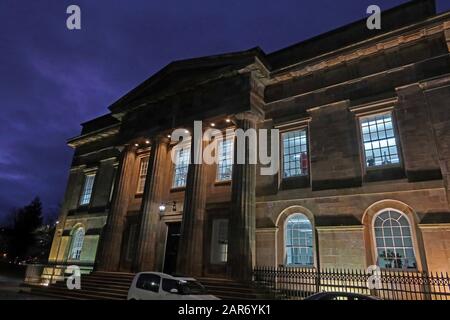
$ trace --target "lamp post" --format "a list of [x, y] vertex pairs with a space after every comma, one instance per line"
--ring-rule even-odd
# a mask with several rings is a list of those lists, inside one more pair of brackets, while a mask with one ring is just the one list
[[[161, 202], [160, 206], [159, 207], [160, 219], [163, 216], [166, 210], [166, 205], [167, 205], [171, 202], [169, 201], [167, 202]], [[176, 206], [176, 201], [172, 201], [172, 211], [175, 212], [176, 212], [177, 207]]]

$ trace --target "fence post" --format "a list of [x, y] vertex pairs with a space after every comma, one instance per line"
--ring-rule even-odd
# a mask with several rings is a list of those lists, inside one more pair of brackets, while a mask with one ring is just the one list
[[320, 291], [321, 281], [320, 277], [321, 279], [321, 271], [318, 267], [317, 269], [316, 274], [316, 293], [319, 293]]

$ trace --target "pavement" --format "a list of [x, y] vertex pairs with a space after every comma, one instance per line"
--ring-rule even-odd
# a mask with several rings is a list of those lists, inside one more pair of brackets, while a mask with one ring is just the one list
[[15, 275], [4, 274], [0, 274], [0, 300], [56, 300], [51, 298], [34, 295], [30, 293], [30, 288], [22, 286], [23, 282], [23, 278]]

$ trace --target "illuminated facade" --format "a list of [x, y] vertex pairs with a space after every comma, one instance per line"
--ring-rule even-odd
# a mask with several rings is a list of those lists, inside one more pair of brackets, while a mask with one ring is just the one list
[[[80, 135], [68, 141], [75, 150], [64, 202], [49, 261], [95, 263], [96, 270], [133, 272], [151, 270], [205, 277], [248, 279], [254, 266], [272, 266], [283, 265], [362, 269], [377, 263], [383, 268], [450, 271], [450, 13], [435, 15], [433, 1], [422, 1], [404, 5], [383, 13], [382, 31], [368, 31], [364, 20], [267, 55], [259, 48], [241, 52], [173, 62], [109, 107], [109, 114], [85, 123]], [[275, 175], [260, 175], [259, 165], [231, 164], [235, 150], [233, 136], [219, 141], [218, 164], [190, 164], [192, 155], [189, 143], [175, 144], [168, 137], [174, 128], [192, 129], [194, 119], [221, 130], [229, 128], [280, 129], [280, 171]], [[173, 150], [175, 163], [170, 160]]]

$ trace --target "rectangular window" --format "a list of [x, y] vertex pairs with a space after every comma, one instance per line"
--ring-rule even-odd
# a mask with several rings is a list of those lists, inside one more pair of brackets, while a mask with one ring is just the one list
[[85, 175], [85, 178], [82, 192], [79, 203], [82, 207], [83, 205], [87, 205], [90, 203], [93, 187], [96, 174], [94, 173], [90, 173]]
[[286, 178], [298, 176], [304, 176], [308, 175], [308, 168], [309, 164], [308, 155], [308, 150], [307, 133], [306, 129], [301, 129], [303, 130], [299, 130], [282, 133], [283, 159], [283, 177]]
[[217, 145], [218, 155], [217, 170], [216, 181], [227, 181], [232, 179], [233, 154], [233, 149], [234, 139], [230, 137], [231, 138], [223, 139], [219, 140]]
[[138, 224], [131, 224], [129, 228], [128, 239], [126, 250], [126, 257], [127, 261], [132, 261], [134, 257], [136, 246], [137, 225]]
[[190, 159], [190, 144], [186, 144], [174, 147], [175, 157], [173, 180], [172, 186], [175, 188], [180, 187], [184, 187], [186, 184], [188, 170]]
[[142, 194], [144, 192], [145, 182], [147, 174], [148, 165], [149, 161], [149, 157], [147, 156], [142, 158], [141, 157], [139, 173], [139, 178], [138, 182], [137, 191], [138, 194]]
[[362, 138], [363, 142], [366, 167], [370, 168], [371, 167], [381, 166], [393, 164], [398, 164], [400, 161], [392, 119], [391, 113], [386, 113], [362, 118], [360, 121]]
[[222, 264], [227, 262], [228, 244], [228, 219], [214, 219], [212, 227], [212, 238], [210, 258], [212, 264]]

